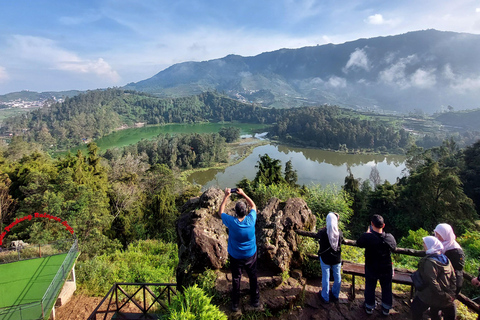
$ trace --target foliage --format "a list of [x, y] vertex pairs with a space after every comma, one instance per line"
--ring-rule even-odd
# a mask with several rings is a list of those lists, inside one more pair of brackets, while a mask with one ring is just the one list
[[451, 224], [457, 234], [461, 234], [467, 230], [475, 227], [474, 222], [477, 216], [472, 200], [466, 196], [459, 177], [459, 167], [461, 163], [461, 154], [454, 141], [449, 140], [444, 142], [442, 146], [428, 150], [420, 148], [412, 148], [409, 152], [409, 159], [406, 164], [410, 172], [409, 176], [403, 177], [394, 184], [388, 182], [378, 185], [373, 189], [365, 184], [360, 187], [360, 182], [355, 180], [352, 174], [346, 178], [344, 188], [354, 200], [354, 214], [352, 221], [351, 228], [357, 235], [362, 232], [359, 226], [367, 222], [370, 215], [379, 214], [384, 217], [386, 224], [386, 230], [393, 233], [395, 237], [400, 238], [408, 234], [409, 230], [416, 230], [420, 228], [431, 231], [439, 223], [443, 222]]
[[264, 154], [263, 156], [260, 156], [260, 159], [255, 166], [258, 170], [254, 179], [254, 183], [259, 184], [263, 184], [267, 186], [274, 184], [280, 184], [285, 183], [285, 178], [283, 177], [281, 169], [282, 169], [281, 162], [280, 160], [270, 158], [268, 154]]
[[[404, 237], [397, 243], [398, 247], [415, 249], [416, 250], [424, 250], [423, 245], [423, 237], [430, 235], [427, 231], [421, 228], [415, 231], [409, 230], [408, 236]], [[416, 270], [418, 265], [419, 259], [418, 257], [409, 256], [400, 254], [395, 254], [393, 255], [396, 267], [400, 267], [412, 270]]]
[[350, 235], [346, 227], [352, 214], [352, 210], [350, 207], [351, 201], [346, 192], [329, 185], [323, 188], [319, 185], [314, 185], [307, 188], [307, 192], [303, 196], [308, 206], [317, 218], [317, 228], [319, 229], [325, 226], [325, 219], [328, 213], [332, 211], [339, 214], [339, 228], [344, 232], [345, 236]]
[[472, 199], [476, 206], [477, 210], [480, 210], [480, 139], [474, 144], [466, 148], [463, 153], [464, 155], [464, 166], [459, 174], [464, 185], [465, 194]]
[[105, 295], [115, 282], [149, 282], [166, 283], [175, 282], [175, 269], [178, 263], [178, 255], [176, 245], [158, 240], [140, 240], [130, 244], [126, 250], [118, 250], [112, 253], [108, 254], [99, 255], [87, 261], [80, 262], [77, 268], [77, 276], [81, 292], [91, 295], [100, 296]]
[[29, 141], [35, 141], [47, 148], [59, 149], [73, 147], [87, 141], [105, 136], [123, 125], [132, 126], [136, 123], [158, 124], [171, 123], [194, 123], [211, 121], [218, 122], [235, 120], [251, 123], [272, 123], [284, 112], [260, 108], [211, 93], [203, 93], [196, 96], [177, 98], [159, 98], [142, 93], [119, 89], [106, 89], [89, 91], [66, 99], [61, 103], [54, 103], [50, 107], [38, 109], [26, 114], [6, 119], [1, 129], [3, 133], [8, 132], [17, 135], [23, 135]]
[[196, 285], [184, 289], [183, 293], [179, 294], [173, 298], [171, 303], [169, 306], [169, 315], [168, 319], [175, 320], [183, 320], [187, 319], [198, 320], [227, 320], [227, 316], [211, 303], [211, 297], [208, 297], [203, 290]]
[[229, 143], [234, 142], [240, 138], [240, 132], [241, 132], [240, 128], [232, 127], [227, 127], [225, 128], [221, 128], [218, 134], [224, 138], [225, 138], [226, 142]]
[[412, 139], [406, 130], [380, 122], [353, 116], [346, 111], [339, 108], [325, 105], [321, 107], [308, 107], [289, 109], [286, 112], [285, 116], [278, 120], [270, 135], [279, 137], [280, 139], [295, 143], [319, 148], [342, 149], [360, 148], [378, 150], [385, 150], [406, 149], [410, 144]]
[[290, 198], [301, 197], [301, 191], [297, 188], [293, 188], [286, 184], [272, 184], [268, 186], [261, 183], [255, 184], [254, 182], [247, 179], [243, 179], [236, 185], [243, 189], [252, 199], [255, 203], [259, 209], [264, 208], [270, 200], [270, 199], [274, 197], [285, 201]]

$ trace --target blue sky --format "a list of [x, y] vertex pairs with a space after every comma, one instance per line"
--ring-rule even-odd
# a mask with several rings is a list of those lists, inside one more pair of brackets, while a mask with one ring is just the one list
[[0, 94], [22, 90], [41, 91], [83, 90], [119, 86], [145, 79], [176, 63], [187, 61], [201, 61], [221, 58], [229, 54], [251, 56], [283, 48], [295, 48], [330, 43], [342, 43], [362, 38], [400, 34], [405, 32], [432, 28], [439, 30], [480, 34], [480, 1], [454, 0], [404, 0], [400, 1], [374, 0], [361, 1], [345, 0], [340, 1], [320, 0], [247, 0], [240, 1], [222, 0], [61, 0], [0, 0]]

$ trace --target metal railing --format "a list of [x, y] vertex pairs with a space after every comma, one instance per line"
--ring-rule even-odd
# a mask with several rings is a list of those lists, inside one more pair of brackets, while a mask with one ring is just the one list
[[48, 318], [61, 288], [73, 264], [77, 257], [78, 251], [78, 240], [75, 238], [71, 247], [55, 276], [46, 291], [41, 300], [35, 302], [2, 308], [0, 308], [0, 320], [35, 320]]
[[[167, 310], [170, 303], [172, 294], [177, 295], [176, 291], [173, 287], [177, 287], [175, 283], [115, 283], [109, 291], [89, 317], [88, 320], [96, 320], [98, 315], [101, 319], [107, 319], [107, 316], [112, 316], [121, 314], [123, 309], [131, 302], [146, 318], [151, 314], [153, 319], [153, 314], [160, 309]], [[133, 288], [132, 293], [128, 293], [129, 290], [125, 287], [129, 287]], [[158, 293], [156, 293], [149, 287], [154, 287]], [[109, 300], [105, 307], [104, 305], [108, 297]], [[100, 310], [102, 306], [107, 309]], [[103, 318], [101, 316], [103, 313]]]
[[[468, 297], [461, 293], [457, 297], [457, 299], [469, 308], [479, 314], [480, 314], [480, 305]], [[393, 252], [398, 254], [411, 255], [409, 256], [423, 257], [426, 255], [425, 251], [406, 248], [401, 248], [397, 247]], [[294, 230], [299, 235], [310, 237], [312, 238], [319, 239], [319, 236], [317, 232], [313, 232], [301, 230]], [[358, 247], [355, 240], [344, 239], [342, 244]], [[471, 281], [474, 277], [467, 273], [463, 272], [464, 279]], [[318, 256], [313, 254], [308, 255], [309, 258], [318, 260]], [[415, 270], [400, 270], [406, 272], [412, 272]]]

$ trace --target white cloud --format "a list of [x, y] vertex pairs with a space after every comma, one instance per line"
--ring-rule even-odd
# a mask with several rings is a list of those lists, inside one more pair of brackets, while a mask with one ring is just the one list
[[434, 73], [435, 71], [434, 69], [430, 70], [417, 69], [411, 76], [411, 85], [416, 87], [423, 88], [430, 88], [436, 85], [436, 78]]
[[336, 88], [342, 88], [346, 87], [347, 84], [346, 79], [339, 77], [335, 76], [331, 76], [333, 77], [330, 77], [327, 83], [330, 86]]
[[458, 93], [464, 93], [467, 91], [471, 91], [480, 90], [480, 76], [475, 78], [462, 76], [455, 74], [451, 68], [451, 65], [447, 64], [444, 69], [442, 74], [444, 78], [450, 81], [450, 87]]
[[368, 58], [366, 53], [364, 49], [358, 49], [358, 47], [355, 51], [350, 54], [350, 57], [344, 69], [345, 73], [349, 68], [360, 68], [369, 71], [370, 68]]
[[48, 69], [52, 69], [84, 74], [93, 74], [102, 78], [105, 78], [111, 81], [116, 82], [120, 80], [120, 76], [107, 62], [100, 58], [94, 60], [81, 58], [76, 54], [60, 47], [53, 41], [49, 39], [38, 37], [17, 35], [12, 38], [11, 44], [11, 48], [18, 59], [23, 60], [27, 63], [34, 63]]
[[480, 13], [480, 8], [476, 8], [476, 10], [474, 10], [478, 13]]
[[367, 23], [367, 24], [376, 25], [386, 25], [393, 26], [397, 25], [400, 21], [397, 19], [385, 19], [382, 14], [373, 14], [375, 15], [371, 15], [366, 19], [363, 21]]
[[416, 55], [411, 55], [407, 57], [399, 59], [398, 62], [383, 70], [379, 74], [379, 79], [382, 81], [392, 85], [396, 85], [403, 89], [409, 87], [410, 85], [409, 81], [406, 76], [405, 72], [406, 66], [416, 59]]
[[0, 82], [2, 82], [6, 81], [9, 77], [9, 76], [5, 68], [1, 66], [0, 67]]

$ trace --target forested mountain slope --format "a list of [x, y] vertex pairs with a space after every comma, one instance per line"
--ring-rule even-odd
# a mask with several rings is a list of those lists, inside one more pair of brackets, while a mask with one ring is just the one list
[[231, 55], [218, 59], [200, 62], [187, 62], [176, 64], [143, 81], [128, 84], [125, 88], [147, 92], [162, 96], [185, 96], [211, 90], [221, 91], [236, 99], [261, 103], [268, 106], [285, 107], [327, 103], [355, 108], [380, 109], [404, 112], [419, 110], [432, 113], [450, 105], [457, 109], [478, 108], [480, 63], [478, 56], [480, 49], [480, 36], [471, 34], [424, 30], [399, 35], [358, 40], [339, 44], [331, 44], [295, 49], [283, 49], [250, 57]]

